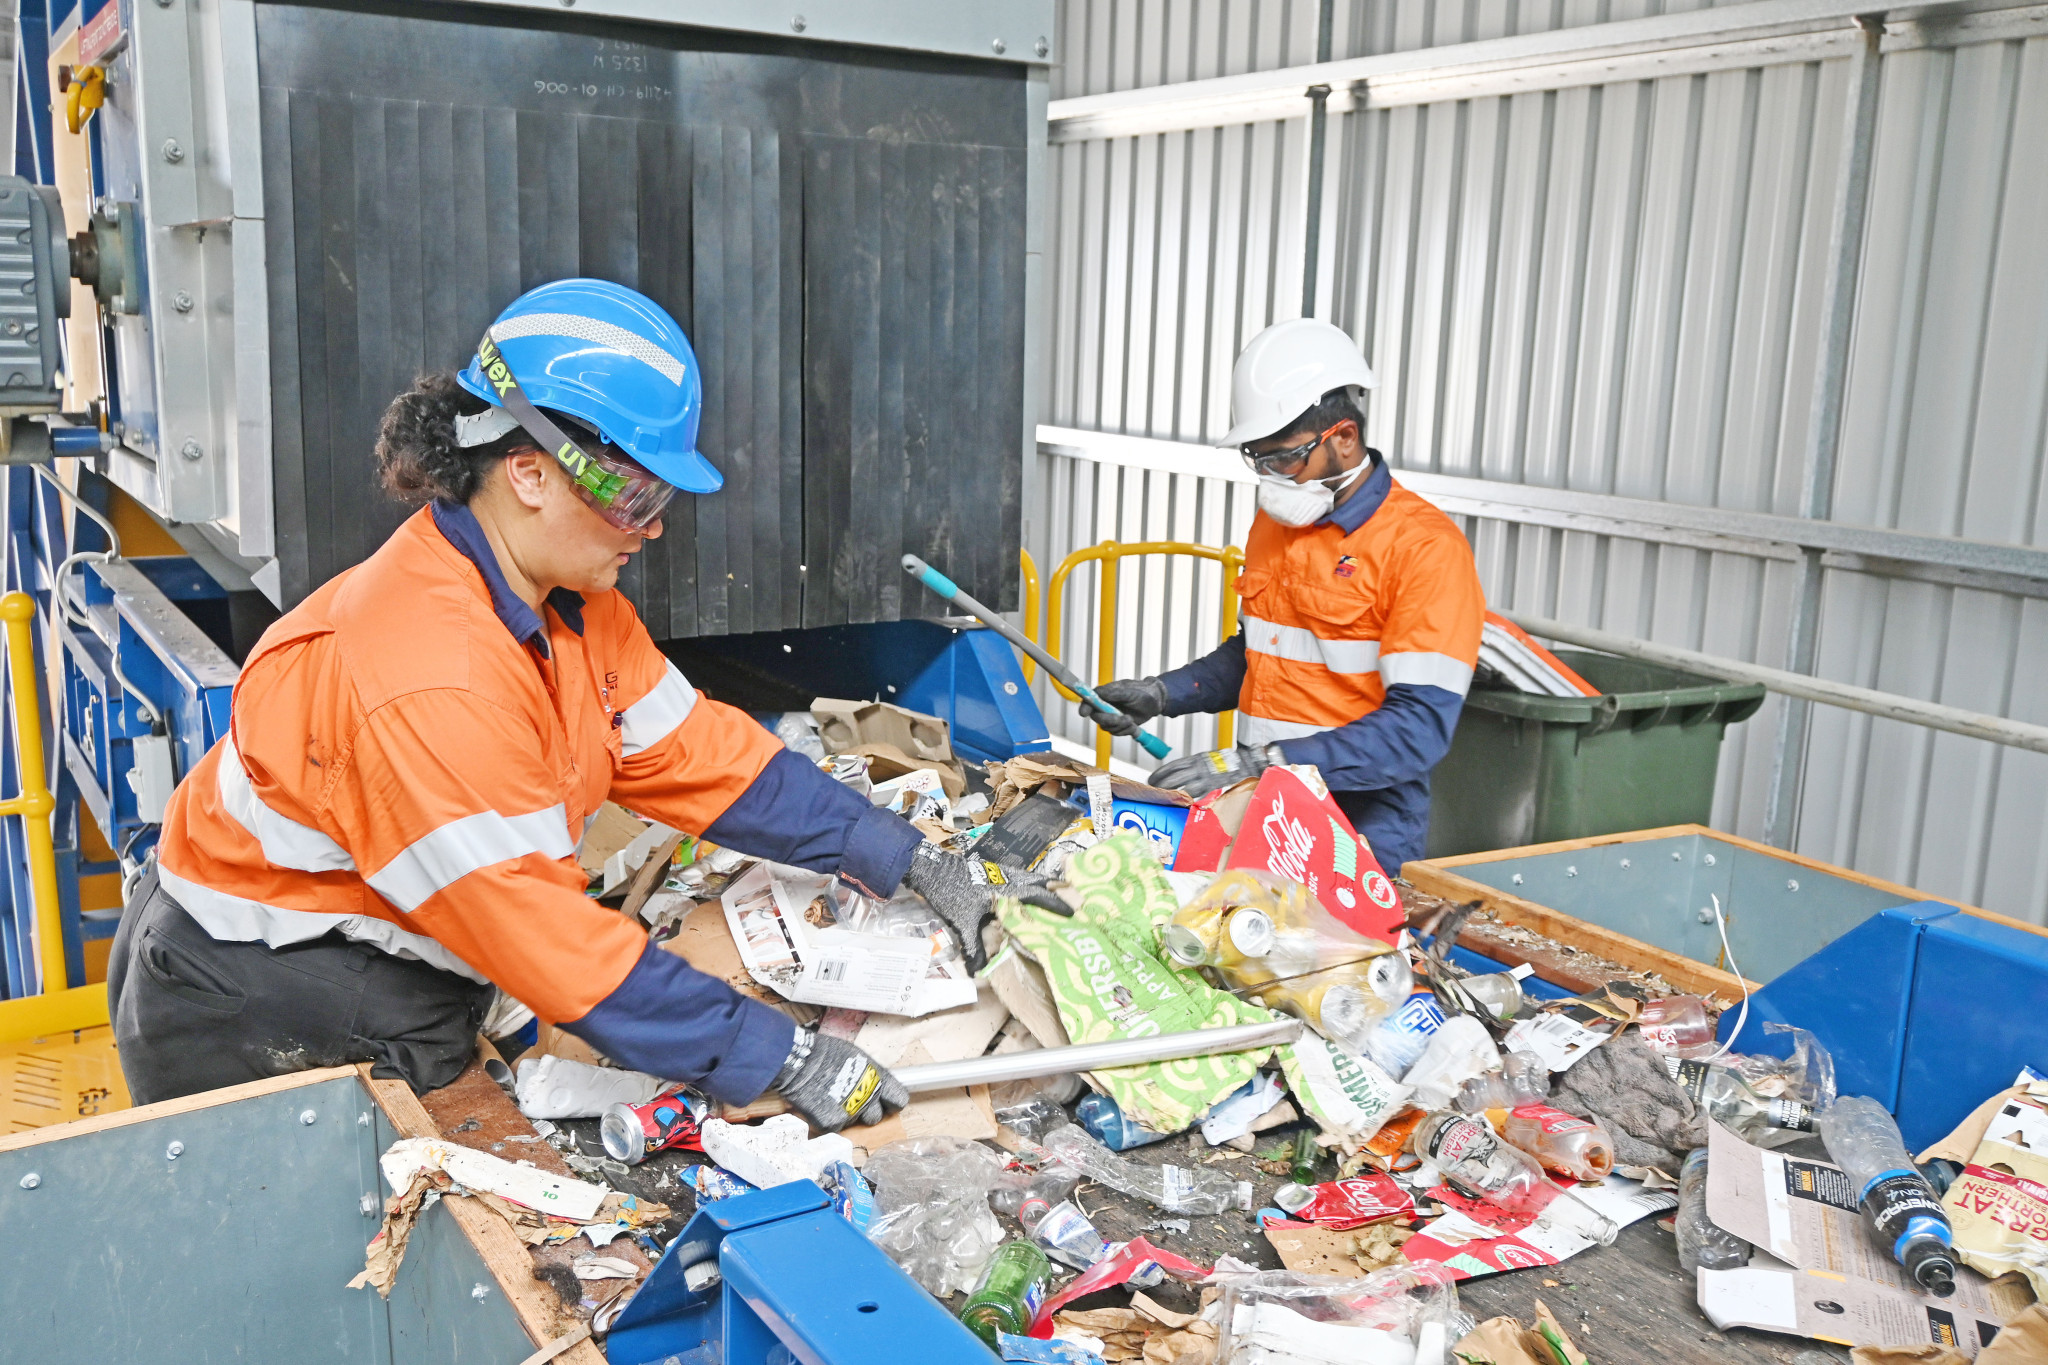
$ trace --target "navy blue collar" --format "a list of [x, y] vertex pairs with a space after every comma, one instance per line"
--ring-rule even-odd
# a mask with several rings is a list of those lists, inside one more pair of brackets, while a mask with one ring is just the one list
[[[431, 510], [437, 528], [453, 546], [476, 566], [488, 587], [496, 615], [520, 645], [534, 645], [544, 657], [551, 657], [545, 623], [540, 614], [512, 592], [480, 523], [468, 507], [436, 499]], [[579, 636], [583, 634], [583, 596], [563, 587], [551, 590], [545, 601], [569, 628]]]
[[1367, 450], [1373, 466], [1363, 481], [1363, 486], [1348, 499], [1334, 508], [1323, 521], [1339, 526], [1346, 535], [1354, 533], [1377, 511], [1391, 491], [1392, 483], [1389, 467], [1376, 451]]

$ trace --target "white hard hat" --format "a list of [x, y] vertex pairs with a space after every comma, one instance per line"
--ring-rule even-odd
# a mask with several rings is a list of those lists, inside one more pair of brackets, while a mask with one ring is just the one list
[[1230, 449], [1283, 431], [1333, 389], [1350, 386], [1372, 389], [1378, 382], [1355, 342], [1342, 329], [1321, 320], [1305, 318], [1275, 324], [1258, 333], [1238, 356], [1232, 376], [1232, 427], [1219, 444]]

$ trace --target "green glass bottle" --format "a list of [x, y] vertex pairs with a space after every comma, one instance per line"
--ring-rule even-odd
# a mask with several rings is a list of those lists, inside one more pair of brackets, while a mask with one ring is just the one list
[[1027, 1334], [1044, 1299], [1052, 1274], [1051, 1264], [1043, 1250], [1027, 1239], [1016, 1239], [1001, 1247], [985, 1268], [976, 1287], [960, 1311], [960, 1320], [993, 1349], [997, 1346], [998, 1333]]
[[1312, 1186], [1318, 1183], [1317, 1170], [1323, 1159], [1323, 1149], [1316, 1140], [1316, 1129], [1308, 1128], [1297, 1134], [1290, 1156], [1290, 1177], [1297, 1185]]

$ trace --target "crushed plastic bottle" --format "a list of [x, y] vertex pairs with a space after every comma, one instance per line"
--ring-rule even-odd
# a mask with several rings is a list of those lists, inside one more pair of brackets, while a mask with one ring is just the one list
[[1550, 1181], [1536, 1160], [1502, 1140], [1485, 1121], [1447, 1110], [1430, 1113], [1417, 1127], [1409, 1140], [1414, 1154], [1434, 1164], [1454, 1188], [1508, 1210], [1576, 1231], [1603, 1244], [1612, 1244], [1619, 1231], [1615, 1223]]
[[1709, 1020], [1702, 998], [1690, 995], [1675, 995], [1649, 1000], [1636, 1021], [1643, 1041], [1651, 1050], [1665, 1057], [1698, 1058], [1710, 1055], [1717, 1049], [1713, 1023]]
[[873, 1153], [863, 1171], [875, 1191], [874, 1215], [867, 1234], [918, 1283], [937, 1296], [968, 1290], [1003, 1240], [1002, 1228], [989, 1208], [988, 1193], [1003, 1168], [998, 1154], [979, 1143], [955, 1137], [927, 1137], [889, 1143]]
[[1252, 1183], [1234, 1180], [1212, 1167], [1190, 1169], [1172, 1165], [1150, 1166], [1132, 1162], [1103, 1147], [1079, 1127], [1071, 1124], [1054, 1129], [1045, 1137], [1045, 1149], [1065, 1165], [1122, 1193], [1145, 1199], [1171, 1213], [1211, 1215], [1230, 1209], [1248, 1210], [1251, 1205]]
[[1548, 1104], [1550, 1070], [1534, 1052], [1523, 1050], [1509, 1051], [1503, 1060], [1502, 1070], [1511, 1100], [1511, 1107], [1528, 1104]]
[[1862, 1096], [1843, 1096], [1819, 1116], [1817, 1127], [1831, 1157], [1843, 1170], [1858, 1195], [1866, 1223], [1878, 1243], [1926, 1289], [1942, 1298], [1954, 1294], [1956, 1269], [1951, 1227], [1938, 1195], [1912, 1162], [1893, 1117], [1876, 1100]]
[[1708, 1150], [1699, 1147], [1688, 1154], [1681, 1169], [1678, 1208], [1675, 1218], [1677, 1253], [1681, 1266], [1688, 1271], [1701, 1269], [1720, 1270], [1737, 1268], [1747, 1263], [1753, 1250], [1750, 1244], [1712, 1222], [1706, 1211]]
[[1075, 1203], [1069, 1200], [1053, 1206], [1029, 1229], [1033, 1241], [1052, 1259], [1077, 1270], [1087, 1270], [1109, 1253], [1107, 1241]]
[[1091, 1093], [1080, 1100], [1075, 1109], [1075, 1117], [1095, 1138], [1113, 1151], [1122, 1151], [1165, 1140], [1174, 1134], [1149, 1129], [1131, 1120], [1121, 1109], [1113, 1098], [1105, 1094]]
[[1412, 991], [1405, 1004], [1381, 1021], [1367, 1039], [1363, 1053], [1392, 1077], [1402, 1081], [1427, 1048], [1431, 1037], [1444, 1025], [1445, 1017], [1432, 991]]
[[1501, 1067], [1500, 1053], [1484, 1025], [1467, 1014], [1447, 1020], [1433, 1035], [1423, 1053], [1403, 1079], [1414, 1091], [1409, 1102], [1418, 1107], [1437, 1110], [1448, 1107], [1466, 1080]]
[[1545, 1104], [1522, 1104], [1510, 1110], [1500, 1131], [1508, 1143], [1534, 1158], [1545, 1168], [1582, 1182], [1598, 1182], [1614, 1171], [1614, 1145], [1610, 1133], [1596, 1120], [1575, 1116]]

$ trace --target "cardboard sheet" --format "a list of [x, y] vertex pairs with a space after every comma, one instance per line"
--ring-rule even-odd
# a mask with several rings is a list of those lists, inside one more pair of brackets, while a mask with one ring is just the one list
[[1734, 1270], [1698, 1272], [1699, 1305], [1716, 1327], [1742, 1326], [1801, 1335], [1845, 1345], [1943, 1345], [1974, 1359], [2003, 1323], [2032, 1299], [2019, 1277], [1993, 1282], [1967, 1267], [1959, 1267], [1954, 1295], [1942, 1299], [1925, 1292], [1878, 1246], [1865, 1227], [1850, 1180], [1832, 1163], [1754, 1146], [1718, 1124], [1710, 1123], [1707, 1211], [1715, 1224], [1757, 1246], [1750, 1264]]

